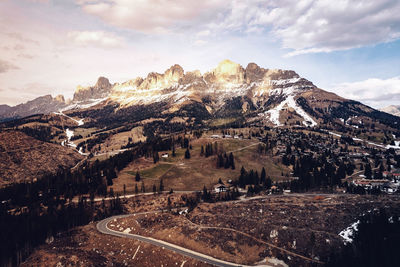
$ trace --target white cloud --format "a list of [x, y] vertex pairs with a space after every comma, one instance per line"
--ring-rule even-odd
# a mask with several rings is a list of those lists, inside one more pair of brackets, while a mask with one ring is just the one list
[[123, 43], [123, 40], [113, 34], [102, 31], [72, 31], [68, 33], [68, 38], [76, 44], [82, 46], [94, 46], [106, 48], [120, 47]]
[[377, 108], [380, 108], [388, 105], [395, 104], [400, 102], [400, 76], [387, 79], [381, 79], [373, 78], [362, 81], [360, 81], [349, 83], [342, 83], [332, 87], [330, 91], [337, 93], [339, 95], [349, 99], [360, 101], [367, 104]]
[[189, 27], [192, 25], [196, 25], [208, 17], [209, 18], [222, 7], [226, 5], [224, 0], [204, 0], [200, 1], [194, 0], [180, 0], [170, 1], [148, 0], [133, 1], [121, 0], [105, 0], [93, 1], [77, 0], [76, 3], [81, 6], [86, 13], [97, 16], [106, 22], [115, 26], [134, 30], [146, 33], [165, 33], [177, 28], [184, 27]]
[[326, 0], [236, 0], [231, 2], [230, 9], [222, 19], [209, 23], [210, 27], [221, 30], [242, 31], [248, 32], [254, 29], [262, 28], [266, 30], [270, 30], [274, 37], [282, 42], [282, 47], [293, 50], [285, 56], [292, 56], [309, 53], [331, 52], [337, 50], [342, 50], [392, 41], [400, 38], [400, 1], [394, 0], [340, 0], [334, 1]]
[[203, 30], [193, 34], [199, 37], [204, 37], [214, 34], [238, 32], [249, 34], [262, 34], [269, 31], [273, 38], [281, 41], [283, 48], [293, 50], [286, 55], [287, 57], [310, 53], [331, 52], [392, 41], [400, 38], [400, 0], [339, 0], [335, 1], [327, 0], [234, 0], [230, 1], [216, 0], [205, 0], [201, 1], [193, 0], [162, 1], [156, 0], [138, 1], [116, 0], [76, 0], [76, 2], [86, 13], [100, 17], [105, 22], [114, 26], [131, 29], [146, 33], [167, 33], [180, 31]]

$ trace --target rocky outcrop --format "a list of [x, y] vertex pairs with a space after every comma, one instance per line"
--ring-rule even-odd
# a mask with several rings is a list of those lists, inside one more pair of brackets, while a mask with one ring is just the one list
[[112, 87], [112, 86], [107, 78], [103, 77], [99, 77], [95, 85], [96, 86], [92, 86], [86, 87], [78, 86], [74, 94], [73, 101], [74, 102], [91, 101], [89, 100], [108, 97], [111, 91]]
[[245, 72], [245, 71], [242, 66], [229, 60], [223, 60], [225, 61], [220, 62], [216, 68], [212, 71], [207, 73], [204, 75], [204, 79], [209, 83], [214, 83], [223, 84], [228, 83], [239, 84], [244, 82]]

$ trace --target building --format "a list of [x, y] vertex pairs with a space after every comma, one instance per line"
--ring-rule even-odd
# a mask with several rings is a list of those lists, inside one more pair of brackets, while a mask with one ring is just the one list
[[226, 192], [227, 191], [227, 187], [223, 184], [219, 183], [215, 185], [214, 186], [214, 192], [218, 193], [222, 192]]

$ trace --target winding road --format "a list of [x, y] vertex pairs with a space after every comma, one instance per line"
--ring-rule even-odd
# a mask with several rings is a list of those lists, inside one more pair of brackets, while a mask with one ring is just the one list
[[[136, 215], [142, 215], [163, 212], [160, 210], [153, 211], [150, 211], [138, 213], [113, 216], [105, 219], [97, 223], [97, 230], [101, 233], [124, 238], [128, 238], [137, 240], [161, 247], [188, 257], [217, 266], [226, 267], [236, 266], [251, 267], [255, 266], [242, 265], [221, 260], [212, 257], [186, 248], [167, 242], [149, 237], [117, 231], [108, 228], [108, 223], [116, 219], [124, 218]], [[270, 247], [272, 247], [292, 256], [301, 258], [301, 259], [319, 264], [324, 264], [323, 262], [313, 259], [307, 257], [266, 242], [264, 240], [258, 239], [246, 233], [233, 229], [229, 228], [198, 225], [189, 220], [190, 223], [193, 224], [199, 228], [233, 231], [244, 235], [254, 239]], [[269, 196], [258, 196], [256, 197], [240, 199], [230, 203], [238, 202], [242, 202], [257, 199], [262, 199]], [[257, 265], [257, 267], [269, 267], [272, 265]], [[321, 195], [331, 196], [331, 194], [318, 194]], [[311, 196], [316, 194], [307, 194]], [[149, 195], [153, 193], [145, 193]]]
[[[204, 262], [208, 263], [215, 266], [226, 267], [237, 267], [241, 266], [246, 267], [251, 267], [249, 266], [236, 264], [217, 259], [210, 256], [187, 249], [164, 241], [138, 235], [134, 234], [125, 233], [109, 229], [107, 225], [111, 221], [115, 219], [124, 218], [131, 216], [131, 214], [127, 215], [119, 215], [110, 217], [98, 222], [97, 227], [96, 225], [98, 231], [104, 234], [120, 237], [134, 239], [167, 249], [188, 257]], [[154, 212], [147, 212], [143, 213], [138, 213], [137, 215], [141, 214], [152, 213]], [[264, 265], [265, 267], [268, 265]]]

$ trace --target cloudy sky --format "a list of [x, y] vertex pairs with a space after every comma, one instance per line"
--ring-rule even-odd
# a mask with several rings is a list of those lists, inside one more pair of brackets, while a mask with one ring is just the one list
[[203, 73], [213, 68], [222, 60], [227, 58], [246, 66], [250, 61], [266, 68], [292, 69], [321, 88], [332, 91], [342, 96], [355, 99], [377, 108], [392, 104], [400, 104], [400, 0], [236, 0], [9, 0], [0, 0], [0, 104], [14, 105], [45, 94], [63, 94], [67, 97], [71, 97], [76, 86], [94, 84], [99, 76], [108, 77], [111, 82], [122, 82], [152, 71], [162, 72], [175, 63], [179, 64], [186, 70], [200, 69]]

